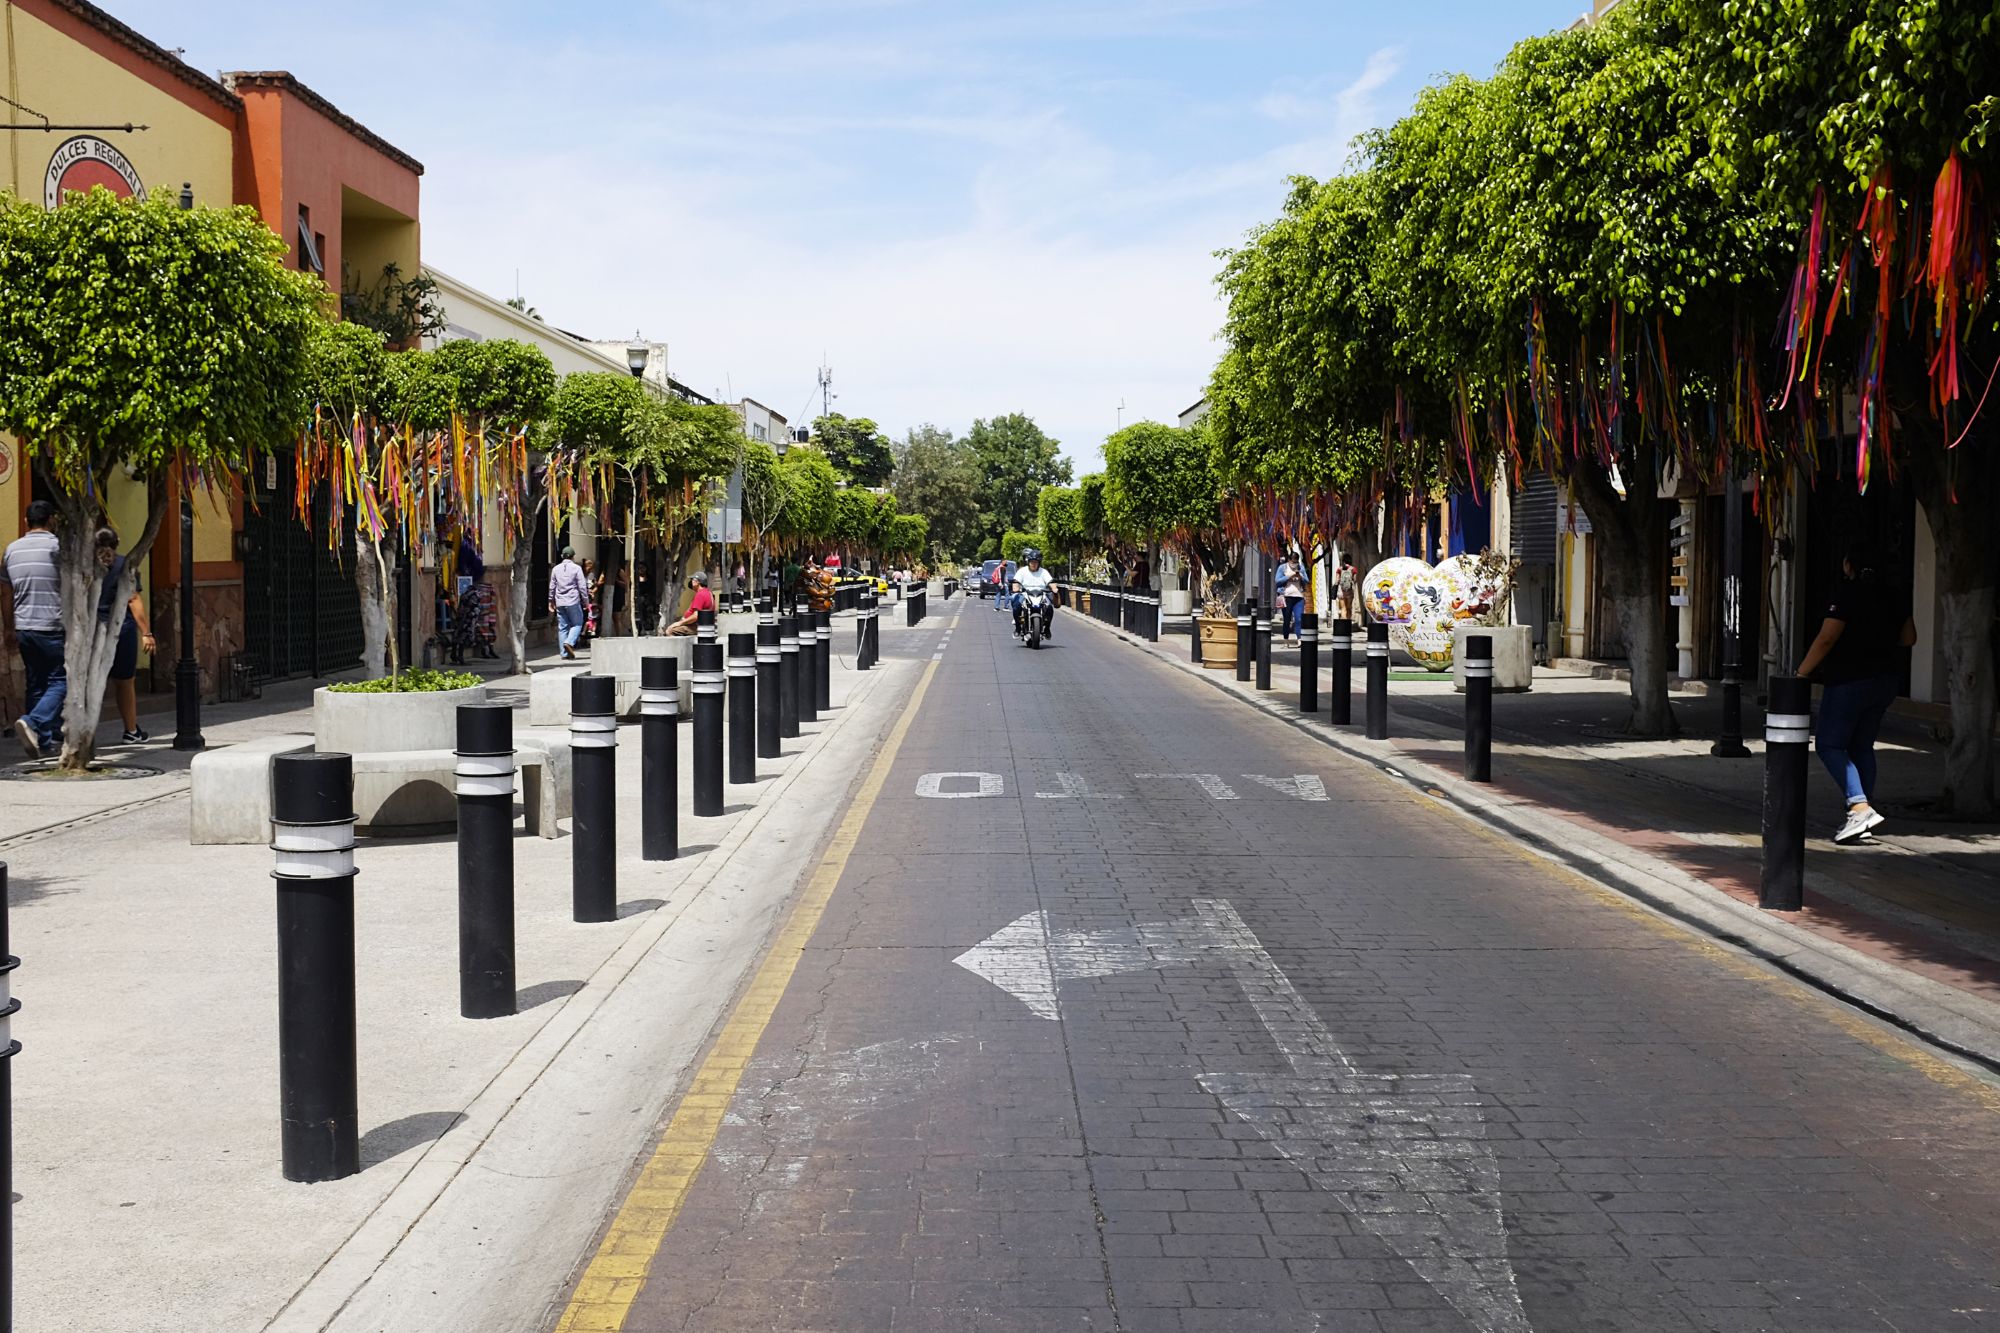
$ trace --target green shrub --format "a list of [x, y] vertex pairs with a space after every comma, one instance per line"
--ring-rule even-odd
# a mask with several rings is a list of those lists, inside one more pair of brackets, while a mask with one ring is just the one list
[[331, 691], [349, 693], [438, 692], [467, 688], [481, 683], [481, 678], [474, 672], [415, 669], [403, 672], [396, 676], [362, 681], [334, 683], [328, 687]]

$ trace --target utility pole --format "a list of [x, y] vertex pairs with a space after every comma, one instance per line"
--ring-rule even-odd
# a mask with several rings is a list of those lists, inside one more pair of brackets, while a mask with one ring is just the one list
[[831, 387], [833, 375], [830, 366], [822, 364], [818, 372], [818, 382], [822, 397], [822, 417], [830, 415]]

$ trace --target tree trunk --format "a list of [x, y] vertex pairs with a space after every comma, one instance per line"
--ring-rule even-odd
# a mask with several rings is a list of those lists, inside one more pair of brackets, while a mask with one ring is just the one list
[[533, 531], [531, 524], [529, 531], [515, 541], [509, 564], [510, 591], [509, 608], [509, 624], [510, 670], [514, 674], [527, 672], [526, 641], [528, 583], [532, 559]]
[[[100, 624], [97, 611], [104, 579], [95, 555], [96, 508], [37, 477], [57, 505], [61, 520], [58, 572], [61, 591], [66, 689], [63, 712], [64, 737], [59, 764], [66, 771], [87, 770], [95, 753], [95, 738], [118, 637], [128, 613], [128, 604], [168, 506], [164, 475], [149, 479], [147, 521], [137, 541], [130, 549], [114, 597], [111, 621]], [[192, 595], [192, 589], [181, 589], [181, 596]]]
[[363, 639], [362, 662], [364, 671], [371, 676], [395, 674], [398, 663], [393, 630], [395, 619], [393, 573], [396, 565], [388, 542], [371, 542], [357, 532], [354, 543], [354, 569]]
[[1670, 655], [1663, 593], [1667, 555], [1667, 517], [1675, 502], [1659, 498], [1650, 444], [1638, 449], [1623, 477], [1627, 491], [1621, 499], [1604, 468], [1584, 460], [1571, 475], [1579, 499], [1589, 516], [1598, 546], [1600, 576], [1618, 614], [1627, 645], [1632, 712], [1626, 728], [1630, 735], [1650, 737], [1671, 736], [1680, 731], [1667, 694]]
[[1970, 437], [1950, 451], [1941, 425], [1924, 410], [1922, 380], [1906, 385], [1917, 396], [1915, 409], [1898, 414], [1907, 471], [1930, 526], [1936, 549], [1936, 584], [1939, 595], [1938, 647], [1943, 656], [1951, 721], [1938, 808], [1964, 818], [1989, 819], [1996, 811], [1993, 771], [1995, 710], [1994, 620], [1996, 609], [1994, 518], [2000, 511], [2000, 462], [1991, 455], [1998, 434], [1985, 416], [1975, 423]]

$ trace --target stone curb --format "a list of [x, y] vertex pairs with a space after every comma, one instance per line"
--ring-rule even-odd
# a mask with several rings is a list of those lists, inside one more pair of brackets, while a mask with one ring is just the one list
[[1344, 734], [1300, 715], [1277, 695], [1259, 695], [1190, 662], [1178, 661], [1109, 626], [1098, 625], [1104, 632], [1146, 650], [1148, 656], [1190, 675], [1393, 779], [1416, 788], [1447, 809], [1505, 833], [1538, 856], [1561, 865], [1672, 920], [1740, 950], [1951, 1053], [2000, 1071], [2000, 1005], [1828, 940], [1721, 893], [1677, 867], [1522, 801], [1510, 800], [1384, 743]]

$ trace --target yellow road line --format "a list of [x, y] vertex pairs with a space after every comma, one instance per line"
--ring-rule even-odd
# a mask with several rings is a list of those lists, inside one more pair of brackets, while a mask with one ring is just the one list
[[820, 921], [938, 667], [928, 662], [909, 700], [773, 946], [678, 1105], [655, 1150], [640, 1173], [575, 1288], [556, 1333], [621, 1333], [654, 1257], [676, 1219], [704, 1163], [743, 1074]]

